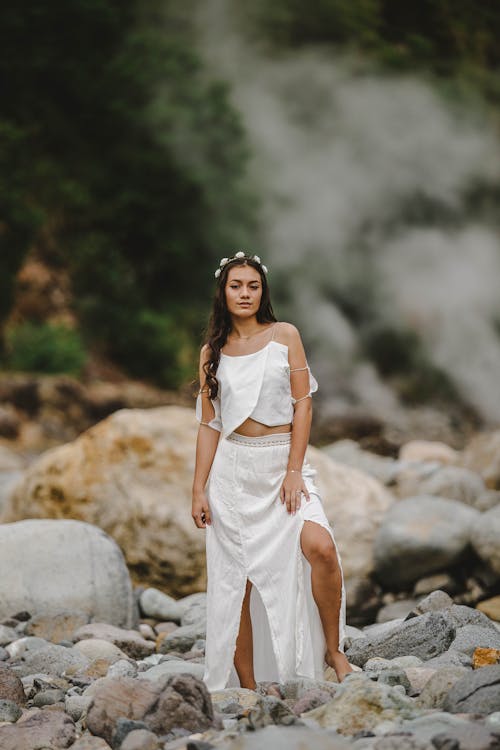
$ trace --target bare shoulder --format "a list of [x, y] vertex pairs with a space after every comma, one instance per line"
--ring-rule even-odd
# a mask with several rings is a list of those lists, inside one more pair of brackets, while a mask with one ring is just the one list
[[294, 324], [284, 321], [280, 321], [278, 324], [277, 333], [280, 338], [284, 344], [291, 345], [301, 340], [300, 333], [298, 329]]

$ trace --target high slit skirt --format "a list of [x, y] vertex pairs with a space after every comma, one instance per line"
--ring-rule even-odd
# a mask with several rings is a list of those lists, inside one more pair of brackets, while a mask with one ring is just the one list
[[315, 480], [316, 470], [304, 461], [301, 474], [311, 497], [309, 501], [302, 495], [300, 508], [295, 515], [290, 514], [280, 499], [280, 488], [285, 478], [292, 433], [277, 433], [256, 437], [248, 437], [233, 432], [226, 439], [220, 439], [214, 458], [207, 487], [212, 524], [206, 526], [207, 592], [207, 624], [204, 681], [210, 691], [240, 685], [233, 663], [247, 579], [251, 582], [250, 610], [253, 636], [254, 673], [256, 681], [285, 681], [299, 677], [323, 679], [326, 644], [319, 613], [312, 594], [311, 567], [301, 550], [300, 535], [305, 521], [316, 522], [328, 531], [335, 547], [341, 575], [341, 597], [339, 615], [339, 649], [344, 651], [346, 598], [340, 555], [332, 529], [326, 517]]

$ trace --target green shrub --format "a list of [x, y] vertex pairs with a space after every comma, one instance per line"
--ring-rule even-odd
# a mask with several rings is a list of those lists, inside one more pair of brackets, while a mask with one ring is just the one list
[[9, 369], [44, 373], [66, 373], [76, 375], [80, 373], [86, 359], [86, 355], [83, 343], [78, 332], [64, 325], [57, 324], [25, 322], [11, 327], [5, 332], [5, 364]]

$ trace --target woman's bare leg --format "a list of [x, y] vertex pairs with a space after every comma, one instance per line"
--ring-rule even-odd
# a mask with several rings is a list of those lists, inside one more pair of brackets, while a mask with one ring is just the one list
[[234, 660], [234, 665], [240, 681], [240, 686], [246, 688], [255, 689], [256, 685], [253, 666], [253, 637], [250, 610], [250, 598], [252, 583], [247, 579], [245, 596], [243, 602], [241, 614], [239, 633], [237, 639]]
[[301, 534], [301, 544], [302, 550], [311, 567], [311, 579], [313, 596], [319, 611], [326, 642], [326, 650], [325, 660], [336, 672], [339, 682], [349, 673], [353, 671], [345, 655], [339, 649], [339, 618], [341, 602], [341, 593], [342, 578], [335, 547], [329, 533], [318, 523], [305, 520]]

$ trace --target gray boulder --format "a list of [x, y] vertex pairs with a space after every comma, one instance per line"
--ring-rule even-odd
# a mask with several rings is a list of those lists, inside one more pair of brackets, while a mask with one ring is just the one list
[[455, 650], [468, 655], [472, 656], [476, 648], [491, 648], [500, 649], [500, 633], [496, 629], [486, 628], [475, 625], [466, 625], [457, 629], [455, 638], [450, 645], [450, 650]]
[[461, 666], [449, 666], [436, 671], [424, 685], [416, 701], [419, 706], [423, 708], [441, 708], [446, 697], [452, 686], [466, 675], [469, 674], [469, 670]]
[[370, 636], [366, 638], [356, 639], [346, 653], [348, 660], [357, 666], [363, 666], [367, 660], [375, 656], [391, 659], [398, 656], [413, 655], [425, 660], [438, 655], [446, 651], [453, 640], [456, 632], [454, 624], [443, 612], [430, 612], [405, 621], [399, 626], [380, 636]]
[[424, 575], [441, 569], [456, 562], [465, 550], [470, 540], [471, 527], [479, 516], [479, 512], [458, 501], [424, 495], [420, 495], [404, 499], [393, 505], [385, 515], [374, 541], [374, 559], [376, 576], [386, 585], [396, 587], [412, 583]]
[[452, 713], [472, 713], [489, 714], [496, 711], [500, 711], [500, 665], [490, 665], [473, 671], [455, 683], [448, 693], [443, 704], [443, 710]]
[[130, 577], [121, 549], [113, 539], [98, 527], [86, 522], [67, 519], [28, 519], [0, 525], [0, 619], [9, 617], [22, 610], [38, 614], [56, 615], [62, 610], [76, 610], [86, 613], [90, 618], [129, 627], [136, 623], [137, 617]]
[[422, 481], [419, 488], [419, 493], [424, 494], [433, 495], [455, 500], [466, 504], [476, 508], [478, 500], [482, 494], [486, 491], [484, 480], [476, 473], [466, 468], [455, 466], [443, 466], [436, 471], [430, 476]]
[[59, 676], [65, 673], [72, 674], [87, 667], [90, 663], [89, 659], [76, 649], [52, 644], [47, 642], [45, 647], [41, 647], [33, 650], [26, 650], [19, 661], [12, 667], [18, 676], [22, 677], [39, 672], [49, 675]]
[[411, 732], [413, 737], [417, 740], [425, 743], [426, 750], [484, 750], [492, 750], [497, 747], [497, 739], [491, 729], [480, 724], [452, 714], [441, 712], [436, 713], [402, 722], [401, 732]]

